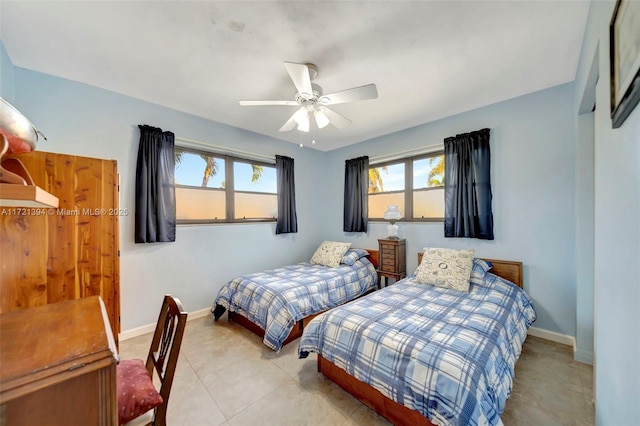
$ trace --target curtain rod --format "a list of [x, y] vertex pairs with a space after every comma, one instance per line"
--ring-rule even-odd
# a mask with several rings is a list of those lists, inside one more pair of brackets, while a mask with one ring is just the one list
[[415, 156], [423, 154], [427, 154], [443, 150], [444, 148], [443, 144], [436, 144], [428, 146], [389, 154], [387, 154], [380, 156], [370, 157], [370, 163], [378, 163], [385, 162], [408, 157]]
[[214, 149], [218, 151], [222, 154], [228, 154], [241, 156], [246, 159], [252, 159], [264, 161], [275, 162], [275, 156], [271, 156], [245, 151], [239, 150], [232, 148], [223, 146], [215, 145], [200, 141], [183, 137], [175, 136], [175, 140], [182, 142], [184, 142], [176, 145], [180, 147], [203, 148]]

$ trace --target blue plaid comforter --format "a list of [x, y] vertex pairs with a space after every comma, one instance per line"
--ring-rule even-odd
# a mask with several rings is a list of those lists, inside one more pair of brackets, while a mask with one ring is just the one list
[[212, 313], [218, 308], [218, 318], [221, 314], [219, 306], [242, 315], [265, 330], [264, 343], [273, 350], [278, 351], [298, 320], [334, 307], [358, 297], [377, 286], [377, 274], [375, 268], [367, 258], [360, 258], [352, 267], [343, 264], [335, 268], [312, 264], [306, 262], [238, 277], [223, 286], [213, 304]]
[[518, 287], [488, 272], [482, 285], [471, 284], [470, 294], [462, 293], [418, 283], [411, 277], [343, 306], [327, 312], [315, 318], [306, 326], [299, 345], [299, 357], [304, 358], [311, 352], [316, 352], [357, 379], [370, 385], [391, 399], [421, 413], [436, 425], [502, 425], [500, 417], [512, 388], [515, 364], [519, 356], [528, 328], [537, 317], [530, 297]]

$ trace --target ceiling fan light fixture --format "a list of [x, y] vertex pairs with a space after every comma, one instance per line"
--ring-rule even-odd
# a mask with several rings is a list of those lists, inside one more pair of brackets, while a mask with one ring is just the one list
[[308, 122], [308, 114], [307, 109], [303, 106], [297, 110], [293, 117], [293, 118], [295, 122], [299, 125], [301, 125], [306, 122], [307, 124]]
[[318, 69], [314, 64], [285, 62], [284, 65], [297, 91], [294, 96], [295, 100], [243, 100], [238, 102], [243, 106], [300, 106], [280, 128], [280, 132], [290, 131], [296, 128], [300, 131], [308, 133], [314, 128], [321, 129], [331, 124], [340, 130], [352, 123], [350, 120], [327, 107], [332, 105], [378, 98], [376, 85], [372, 83], [366, 85], [343, 90], [324, 95], [321, 86], [311, 82], [317, 77]]
[[298, 122], [298, 127], [296, 128], [300, 131], [305, 132], [309, 132], [310, 128], [310, 124], [308, 118], [307, 119], [300, 122]]
[[317, 109], [314, 113], [316, 123], [318, 128], [321, 129], [327, 126], [330, 122], [329, 118], [324, 113], [323, 109]]

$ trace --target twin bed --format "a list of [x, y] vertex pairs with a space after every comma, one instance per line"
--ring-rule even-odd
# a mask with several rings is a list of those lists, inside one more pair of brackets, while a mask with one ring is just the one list
[[494, 271], [515, 280], [517, 285], [490, 272], [473, 276], [468, 294], [418, 283], [415, 274], [357, 301], [334, 309], [308, 323], [299, 345], [299, 356], [304, 358], [311, 352], [318, 353], [318, 370], [387, 419], [397, 425], [501, 425], [500, 417], [513, 384], [514, 368], [529, 326], [536, 318], [531, 300], [522, 289], [522, 263], [490, 260]]
[[[373, 271], [373, 284], [369, 283], [356, 296], [332, 298], [332, 307], [314, 305], [311, 301], [318, 285], [313, 276], [305, 278], [316, 287], [306, 295], [307, 302], [297, 304], [315, 306], [285, 320], [275, 320], [277, 333], [259, 325], [258, 331], [266, 329], [265, 344], [277, 351], [279, 342], [285, 343], [302, 334], [298, 349], [300, 359], [316, 352], [319, 371], [381, 415], [397, 425], [459, 425], [502, 424], [500, 417], [512, 389], [515, 364], [520, 354], [527, 331], [536, 316], [532, 301], [522, 289], [522, 262], [474, 259], [468, 293], [420, 283], [415, 274], [392, 285], [363, 297], [358, 297], [374, 288], [377, 281], [374, 267], [368, 259], [365, 270]], [[255, 307], [242, 308], [232, 307], [236, 314], [247, 315], [251, 324], [256, 325], [257, 317], [252, 315], [264, 309]], [[254, 283], [243, 297], [261, 300]], [[289, 334], [280, 326], [297, 323]], [[294, 268], [298, 274], [309, 274], [308, 269]], [[371, 251], [375, 263], [377, 252]]]
[[286, 266], [271, 270], [239, 276], [223, 286], [213, 304], [212, 313], [216, 321], [228, 310], [230, 319], [262, 337], [264, 344], [273, 350], [278, 351], [286, 344], [300, 337], [306, 323], [319, 313], [350, 301], [376, 289], [378, 281], [376, 272], [378, 252], [374, 250], [349, 249], [344, 254], [338, 266], [334, 267], [306, 262]]

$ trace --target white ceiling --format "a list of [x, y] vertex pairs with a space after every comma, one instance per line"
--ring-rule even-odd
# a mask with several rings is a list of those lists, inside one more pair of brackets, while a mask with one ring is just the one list
[[294, 106], [240, 107], [237, 100], [292, 99], [296, 91], [282, 62], [316, 63], [320, 71], [315, 81], [327, 93], [375, 82], [380, 98], [331, 107], [354, 122], [346, 130], [329, 126], [316, 132], [316, 148], [326, 151], [574, 80], [589, 6], [588, 1], [509, 1], [301, 1], [57, 1], [1, 0], [0, 5], [0, 36], [15, 66], [74, 80], [294, 143], [301, 143], [301, 134], [296, 130], [284, 133], [277, 131], [295, 110]]

